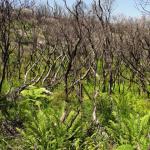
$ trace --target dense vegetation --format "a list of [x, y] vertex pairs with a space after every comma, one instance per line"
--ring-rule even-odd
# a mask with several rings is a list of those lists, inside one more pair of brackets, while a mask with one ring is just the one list
[[105, 0], [93, 1], [92, 5], [88, 7], [80, 0], [79, 0], [71, 7], [68, 6], [66, 1], [64, 0], [65, 7], [60, 7], [57, 3], [52, 7], [48, 4], [38, 6], [31, 1], [24, 2], [11, 0], [1, 0], [0, 5], [0, 105], [0, 149], [21, 150], [27, 149], [40, 150], [69, 150], [113, 150], [148, 150], [150, 147], [150, 21], [145, 17], [138, 19], [113, 17], [112, 12], [113, 0]]

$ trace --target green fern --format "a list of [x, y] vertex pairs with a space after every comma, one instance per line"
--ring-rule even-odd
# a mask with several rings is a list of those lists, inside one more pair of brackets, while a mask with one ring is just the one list
[[150, 126], [149, 128], [150, 120], [150, 114], [146, 114], [145, 116], [141, 117], [139, 115], [133, 116], [135, 115], [131, 114], [130, 113], [129, 118], [120, 118], [120, 120], [114, 121], [110, 121], [110, 125], [107, 129], [108, 132], [115, 141], [119, 144], [130, 144], [134, 146], [135, 148], [139, 147], [144, 150], [147, 148], [150, 141], [150, 139], [148, 139], [148, 135], [150, 132]]

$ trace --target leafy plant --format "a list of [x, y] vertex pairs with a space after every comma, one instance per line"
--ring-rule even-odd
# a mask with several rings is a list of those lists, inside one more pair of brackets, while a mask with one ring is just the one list
[[133, 146], [128, 144], [124, 144], [126, 145], [122, 145], [116, 148], [118, 149], [115, 150], [134, 150]]
[[110, 126], [107, 129], [108, 132], [114, 140], [114, 141], [120, 145], [121, 144], [130, 144], [134, 146], [134, 148], [139, 148], [143, 150], [147, 149], [149, 144], [150, 140], [148, 137], [150, 130], [149, 123], [150, 125], [150, 113], [149, 113], [144, 116], [140, 117], [141, 116], [137, 115], [130, 114], [128, 118], [118, 118], [118, 120], [114, 121], [111, 120], [110, 122]]

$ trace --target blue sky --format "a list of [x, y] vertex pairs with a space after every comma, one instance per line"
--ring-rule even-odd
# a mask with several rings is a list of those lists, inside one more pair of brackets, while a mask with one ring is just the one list
[[[141, 13], [136, 7], [135, 1], [137, 0], [116, 0], [114, 4], [114, 12], [113, 12], [116, 16], [117, 14], [121, 15], [124, 15], [130, 17], [140, 17], [141, 15]], [[74, 1], [75, 3], [75, 0], [67, 0], [67, 2], [70, 6]], [[56, 0], [58, 4], [63, 5], [63, 4], [62, 0]], [[85, 3], [90, 4], [92, 0], [84, 0], [84, 2], [87, 2]], [[53, 0], [49, 0], [50, 4]], [[42, 2], [47, 0], [40, 0]]]
[[114, 13], [116, 14], [120, 13], [118, 14], [123, 14], [127, 16], [136, 17], [137, 17], [141, 16], [141, 12], [138, 10], [136, 5], [135, 0], [116, 0], [115, 9]]

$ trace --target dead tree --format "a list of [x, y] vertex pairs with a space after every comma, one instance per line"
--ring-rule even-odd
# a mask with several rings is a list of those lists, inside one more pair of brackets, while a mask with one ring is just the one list
[[11, 52], [10, 46], [11, 42], [10, 37], [11, 33], [12, 17], [12, 13], [13, 9], [10, 2], [7, 0], [2, 0], [0, 4], [0, 43], [1, 55], [2, 65], [1, 70], [0, 87], [0, 94], [2, 91], [2, 87], [6, 77], [9, 60], [9, 59]]

